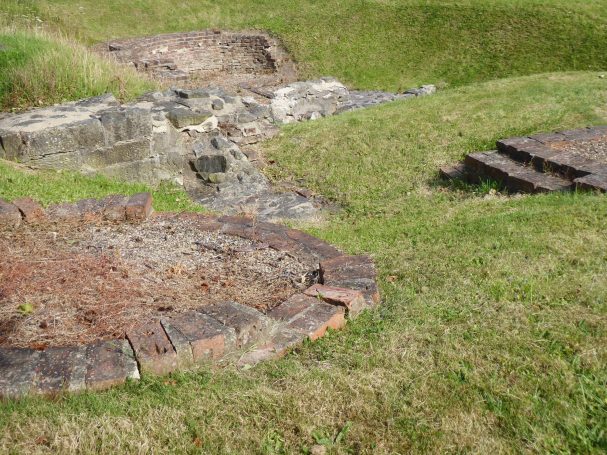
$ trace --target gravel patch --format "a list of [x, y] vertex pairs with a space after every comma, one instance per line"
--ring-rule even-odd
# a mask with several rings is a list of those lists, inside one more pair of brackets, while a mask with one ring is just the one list
[[599, 162], [607, 165], [607, 135], [596, 139], [583, 141], [561, 142], [551, 145], [552, 148], [564, 151], [565, 152], [572, 152], [585, 158]]
[[49, 227], [26, 226], [14, 231], [3, 232], [0, 241], [0, 346], [42, 348], [92, 342], [96, 340], [120, 337], [131, 327], [173, 313], [182, 312], [214, 302], [230, 300], [265, 311], [279, 304], [291, 295], [309, 286], [315, 280], [317, 264], [305, 263], [283, 252], [277, 251], [262, 243], [217, 233], [202, 232], [190, 220], [168, 221], [155, 219], [136, 225], [88, 225]]

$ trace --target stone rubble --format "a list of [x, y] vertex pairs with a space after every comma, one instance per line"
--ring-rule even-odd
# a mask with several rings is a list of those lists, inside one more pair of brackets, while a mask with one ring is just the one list
[[142, 182], [155, 186], [164, 181], [170, 181], [183, 186], [198, 201], [212, 209], [226, 214], [251, 213], [263, 220], [295, 219], [309, 221], [320, 217], [320, 209], [313, 199], [305, 197], [302, 192], [277, 191], [259, 170], [252, 145], [277, 133], [280, 124], [311, 120], [395, 100], [434, 93], [434, 86], [424, 86], [402, 94], [350, 91], [334, 78], [323, 78], [319, 80], [294, 83], [260, 92], [266, 95], [256, 97], [231, 94], [221, 88], [213, 87], [189, 89], [177, 88], [146, 94], [136, 101], [121, 105], [112, 94], [7, 116], [0, 119], [0, 158], [17, 161], [35, 169], [65, 169], [90, 174], [98, 173], [125, 181]]

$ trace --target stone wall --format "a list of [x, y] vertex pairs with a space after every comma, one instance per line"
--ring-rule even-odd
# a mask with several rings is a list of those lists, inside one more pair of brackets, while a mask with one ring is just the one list
[[115, 58], [120, 62], [133, 64], [137, 69], [164, 78], [176, 80], [185, 80], [192, 77], [206, 78], [224, 74], [241, 74], [245, 75], [285, 73], [294, 74], [294, 65], [287, 53], [279, 42], [265, 33], [257, 32], [238, 32], [211, 30], [193, 32], [166, 34], [133, 39], [115, 40], [97, 45], [95, 50]]

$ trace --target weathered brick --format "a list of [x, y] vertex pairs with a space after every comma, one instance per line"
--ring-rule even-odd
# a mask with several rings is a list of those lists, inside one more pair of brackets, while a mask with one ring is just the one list
[[574, 182], [578, 187], [582, 189], [593, 190], [598, 190], [602, 192], [607, 192], [607, 175], [598, 175], [592, 174], [579, 178], [575, 179]]
[[34, 388], [36, 393], [47, 394], [52, 394], [64, 391], [68, 391], [72, 392], [84, 390], [86, 386], [86, 347], [69, 347], [49, 348], [41, 352], [35, 370], [35, 384]]
[[15, 199], [12, 203], [19, 209], [24, 220], [29, 223], [34, 223], [44, 221], [46, 217], [45, 211], [41, 205], [29, 197]]
[[103, 215], [103, 211], [104, 207], [102, 202], [98, 200], [93, 198], [79, 200], [75, 205], [80, 214], [80, 218], [85, 221], [94, 221], [102, 219]]
[[126, 219], [130, 221], [140, 221], [144, 220], [148, 218], [152, 211], [152, 194], [145, 192], [147, 193], [139, 193], [134, 195], [130, 197], [126, 203]]
[[281, 304], [269, 311], [268, 310], [267, 316], [279, 321], [290, 321], [315, 304], [317, 300], [316, 296], [312, 297], [304, 294], [294, 294]]
[[228, 350], [234, 346], [236, 337], [234, 330], [225, 326], [209, 316], [199, 312], [193, 311], [160, 320], [176, 351], [181, 364], [221, 358]]
[[112, 221], [124, 221], [126, 218], [126, 204], [128, 200], [127, 196], [117, 195], [110, 195], [102, 200], [103, 206], [103, 216], [105, 220]]
[[0, 348], [0, 397], [9, 398], [15, 398], [23, 396], [29, 393], [34, 386], [35, 368], [39, 358], [40, 352], [29, 349]]
[[5, 201], [0, 198], [0, 226], [15, 227], [19, 226], [22, 218], [20, 210], [16, 206]]
[[81, 220], [81, 214], [76, 204], [60, 203], [62, 204], [55, 204], [48, 207], [46, 212], [49, 220], [57, 222], [73, 222]]
[[351, 279], [367, 278], [374, 280], [377, 274], [373, 260], [369, 256], [363, 255], [351, 256], [347, 255], [343, 255], [320, 262], [320, 279], [322, 284], [331, 284], [330, 281], [335, 281]]
[[85, 375], [86, 387], [89, 390], [100, 390], [125, 383], [127, 379], [139, 379], [139, 372], [133, 351], [130, 346], [127, 340], [114, 340], [110, 341], [100, 341], [87, 346], [86, 351], [86, 377]]
[[160, 322], [141, 325], [127, 331], [126, 335], [135, 353], [136, 358], [142, 372], [163, 375], [173, 371], [177, 368], [177, 355]]
[[286, 232], [288, 237], [300, 243], [306, 250], [319, 259], [328, 259], [342, 255], [342, 253], [334, 247], [323, 241], [304, 232], [292, 229], [290, 229]]
[[346, 308], [351, 316], [355, 316], [363, 310], [366, 305], [364, 297], [360, 291], [344, 288], [315, 284], [304, 291], [304, 294], [313, 297], [317, 297], [328, 303], [336, 305], [340, 305]]
[[345, 308], [327, 303], [318, 300], [315, 304], [285, 325], [287, 329], [301, 333], [313, 341], [323, 336], [329, 328], [336, 330], [342, 328], [345, 324]]
[[247, 352], [238, 359], [238, 366], [242, 367], [247, 366], [252, 366], [262, 361], [278, 358], [283, 356], [292, 348], [300, 344], [306, 338], [306, 334], [300, 331], [296, 331], [285, 328], [283, 328], [274, 334], [271, 341], [266, 345], [254, 350]]
[[257, 310], [234, 302], [222, 302], [205, 306], [200, 309], [201, 312], [210, 316], [224, 325], [235, 330], [236, 338], [236, 348], [255, 343], [264, 343], [268, 337], [272, 327], [272, 321]]

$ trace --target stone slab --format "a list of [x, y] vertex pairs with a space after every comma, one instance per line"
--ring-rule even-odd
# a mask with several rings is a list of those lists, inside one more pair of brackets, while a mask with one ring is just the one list
[[299, 316], [317, 303], [316, 296], [311, 296], [303, 294], [294, 294], [275, 308], [267, 312], [267, 316], [278, 321], [289, 322]]
[[264, 343], [267, 339], [269, 335], [273, 324], [271, 320], [255, 309], [233, 302], [221, 302], [202, 307], [201, 312], [210, 316], [225, 326], [234, 329], [236, 336], [236, 347], [239, 348], [255, 343]]
[[35, 370], [40, 354], [39, 352], [30, 349], [0, 348], [0, 397], [5, 398], [17, 398], [28, 394], [32, 389], [34, 385]]
[[578, 178], [574, 180], [574, 182], [578, 188], [589, 190], [597, 190], [603, 192], [607, 192], [607, 176], [603, 175], [598, 175], [592, 174], [584, 177]]
[[86, 371], [85, 380], [87, 390], [100, 390], [125, 383], [127, 379], [140, 379], [139, 371], [133, 350], [127, 340], [114, 340], [110, 341], [101, 341], [87, 346], [86, 355]]
[[145, 373], [150, 373], [160, 375], [167, 374], [177, 369], [177, 355], [160, 322], [156, 322], [147, 324], [140, 325], [126, 332], [126, 336], [132, 347], [141, 371]]
[[54, 394], [66, 391], [74, 392], [84, 390], [86, 386], [86, 347], [67, 347], [49, 348], [41, 352], [36, 367], [35, 382], [34, 389], [36, 393], [45, 394]]

